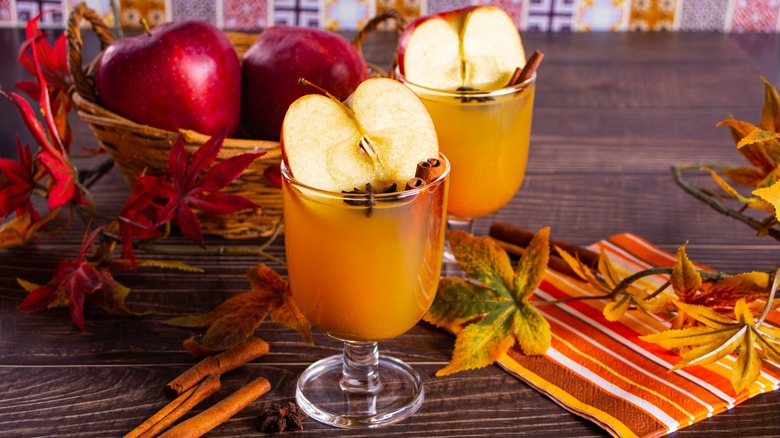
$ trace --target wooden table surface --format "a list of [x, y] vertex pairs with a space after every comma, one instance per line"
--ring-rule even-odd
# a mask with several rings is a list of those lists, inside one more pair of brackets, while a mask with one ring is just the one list
[[[540, 49], [546, 54], [539, 76], [527, 178], [515, 199], [500, 212], [477, 220], [476, 233], [485, 234], [492, 222], [500, 220], [535, 230], [550, 225], [554, 237], [584, 245], [621, 232], [635, 233], [671, 252], [687, 240], [691, 259], [729, 273], [772, 269], [780, 264], [780, 242], [758, 237], [745, 225], [719, 214], [676, 187], [669, 167], [676, 163], [703, 162], [743, 163], [726, 129], [714, 126], [728, 114], [757, 123], [764, 93], [760, 75], [780, 84], [780, 41], [776, 35], [731, 35], [708, 33], [524, 34], [526, 50]], [[78, 223], [61, 235], [19, 248], [0, 250], [0, 437], [80, 436], [95, 437], [122, 436], [163, 405], [162, 386], [194, 362], [180, 344], [195, 331], [164, 326], [161, 321], [177, 315], [207, 311], [232, 295], [250, 289], [244, 271], [265, 260], [245, 257], [205, 256], [177, 257], [206, 270], [203, 275], [150, 268], [117, 275], [119, 281], [132, 289], [127, 305], [153, 313], [142, 317], [111, 316], [87, 306], [85, 334], [77, 330], [64, 309], [22, 315], [16, 308], [25, 296], [16, 278], [45, 284], [59, 260], [75, 257], [84, 225]], [[380, 344], [381, 351], [411, 362], [424, 378], [427, 399], [419, 412], [402, 423], [377, 431], [336, 431], [308, 419], [301, 435], [388, 436], [606, 436], [604, 430], [571, 413], [495, 366], [438, 379], [432, 375], [450, 359], [454, 337], [422, 322], [405, 335]], [[270, 354], [223, 377], [224, 395], [257, 376], [266, 376], [274, 389], [209, 436], [246, 436], [258, 433], [257, 413], [272, 402], [293, 401], [296, 378], [309, 363], [339, 351], [341, 344], [315, 331], [315, 346], [307, 346], [291, 331], [266, 321], [257, 333], [271, 344]], [[780, 392], [757, 396], [727, 412], [679, 431], [676, 435], [780, 436]], [[0, 29], [0, 83], [8, 90], [23, 74], [14, 59], [23, 31]], [[97, 203], [106, 211], [115, 213], [130, 191], [115, 170], [93, 189]], [[0, 144], [5, 154], [14, 154], [15, 132], [25, 131], [13, 104], [0, 98]], [[381, 65], [389, 65], [395, 41], [393, 34], [377, 34], [364, 43], [366, 58]], [[96, 142], [82, 121], [75, 120], [75, 146], [96, 147]], [[256, 245], [259, 241], [227, 241], [211, 237], [209, 245]], [[283, 258], [283, 238], [274, 243], [270, 253]], [[285, 268], [269, 264], [284, 275]]]

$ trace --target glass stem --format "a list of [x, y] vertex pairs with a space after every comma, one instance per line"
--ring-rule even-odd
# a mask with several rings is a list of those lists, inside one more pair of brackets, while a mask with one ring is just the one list
[[[457, 265], [457, 262], [447, 239], [445, 242], [445, 247], [443, 257], [444, 264], [443, 268], [445, 276], [459, 276], [463, 277], [464, 275]], [[447, 232], [455, 230], [459, 230], [473, 235], [474, 223], [474, 218], [463, 218], [451, 215], [447, 215]]]
[[352, 394], [375, 394], [381, 391], [382, 384], [379, 378], [379, 355], [377, 342], [351, 342], [345, 341], [343, 353], [343, 374], [340, 383], [340, 387], [345, 393]]
[[473, 235], [474, 223], [474, 218], [463, 218], [451, 215], [448, 215], [447, 220], [448, 231], [456, 230], [460, 230]]

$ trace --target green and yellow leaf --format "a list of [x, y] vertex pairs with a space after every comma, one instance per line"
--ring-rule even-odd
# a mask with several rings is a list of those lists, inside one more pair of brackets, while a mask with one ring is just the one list
[[513, 321], [513, 310], [508, 307], [504, 311], [490, 314], [484, 319], [476, 323], [468, 325], [458, 333], [451, 361], [448, 365], [436, 372], [436, 376], [446, 376], [461, 371], [482, 368], [493, 363], [504, 354], [514, 345], [515, 339], [510, 332]]
[[460, 268], [465, 272], [468, 277], [505, 296], [510, 297], [514, 286], [514, 280], [515, 274], [508, 257], [505, 251], [488, 236], [476, 237], [457, 229], [448, 233], [448, 238], [452, 252], [456, 259]]
[[529, 355], [543, 355], [550, 348], [552, 335], [550, 326], [547, 320], [532, 306], [526, 303], [518, 304], [518, 309], [514, 315], [513, 332], [524, 354]]
[[544, 279], [549, 258], [550, 252], [549, 243], [549, 227], [545, 227], [536, 234], [528, 246], [526, 251], [519, 261], [514, 283], [515, 297], [516, 302], [526, 302], [534, 293]]
[[513, 302], [511, 298], [501, 296], [492, 290], [486, 287], [459, 277], [448, 277], [440, 280], [435, 300], [423, 319], [427, 322], [439, 327], [444, 327], [454, 324], [462, 324], [501, 307], [511, 306]]
[[517, 275], [512, 269], [506, 254], [491, 238], [477, 238], [461, 232], [452, 232], [449, 236], [450, 246], [461, 268], [470, 278], [444, 278], [440, 280], [438, 292], [430, 309], [423, 319], [437, 326], [447, 328], [466, 324], [457, 334], [452, 359], [448, 365], [437, 372], [438, 377], [465, 370], [480, 368], [490, 365], [517, 343], [525, 354], [545, 354], [551, 343], [551, 332], [549, 324], [529, 301], [544, 278], [549, 257], [549, 228], [544, 228], [535, 235], [518, 263]]

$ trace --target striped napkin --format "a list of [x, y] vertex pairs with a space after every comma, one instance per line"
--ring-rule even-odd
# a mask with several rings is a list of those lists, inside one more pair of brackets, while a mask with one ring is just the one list
[[[780, 386], [780, 366], [765, 365], [758, 380], [739, 394], [735, 393], [730, 381], [731, 369], [736, 357], [728, 356], [711, 365], [687, 367], [672, 373], [667, 371], [680, 361], [680, 356], [657, 345], [638, 340], [638, 336], [664, 330], [669, 327], [662, 319], [637, 311], [629, 311], [618, 322], [609, 322], [602, 315], [605, 300], [584, 300], [555, 305], [537, 307], [551, 324], [553, 334], [552, 345], [545, 356], [525, 357], [514, 347], [499, 359], [500, 366], [550, 397], [566, 409], [593, 421], [615, 436], [628, 437], [653, 437], [662, 436], [729, 409], [757, 394], [775, 390]], [[659, 249], [642, 239], [630, 234], [620, 234], [589, 247], [598, 253], [602, 248], [624, 276], [654, 266], [674, 266], [675, 256]], [[537, 296], [546, 300], [555, 300], [572, 296], [600, 295], [585, 283], [549, 270], [547, 277], [537, 292]], [[665, 275], [645, 278], [650, 290], [656, 289], [668, 279]], [[774, 311], [767, 321], [780, 326], [780, 312]]]

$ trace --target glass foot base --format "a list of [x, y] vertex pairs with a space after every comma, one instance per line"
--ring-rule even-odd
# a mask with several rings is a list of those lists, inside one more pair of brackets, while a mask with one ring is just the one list
[[378, 372], [380, 383], [374, 392], [356, 392], [343, 390], [341, 383], [344, 368], [343, 355], [335, 355], [314, 363], [303, 372], [297, 383], [296, 398], [299, 407], [313, 419], [332, 426], [344, 428], [372, 428], [390, 424], [403, 420], [416, 412], [423, 403], [424, 393], [421, 378], [408, 364], [395, 358], [380, 355]]

